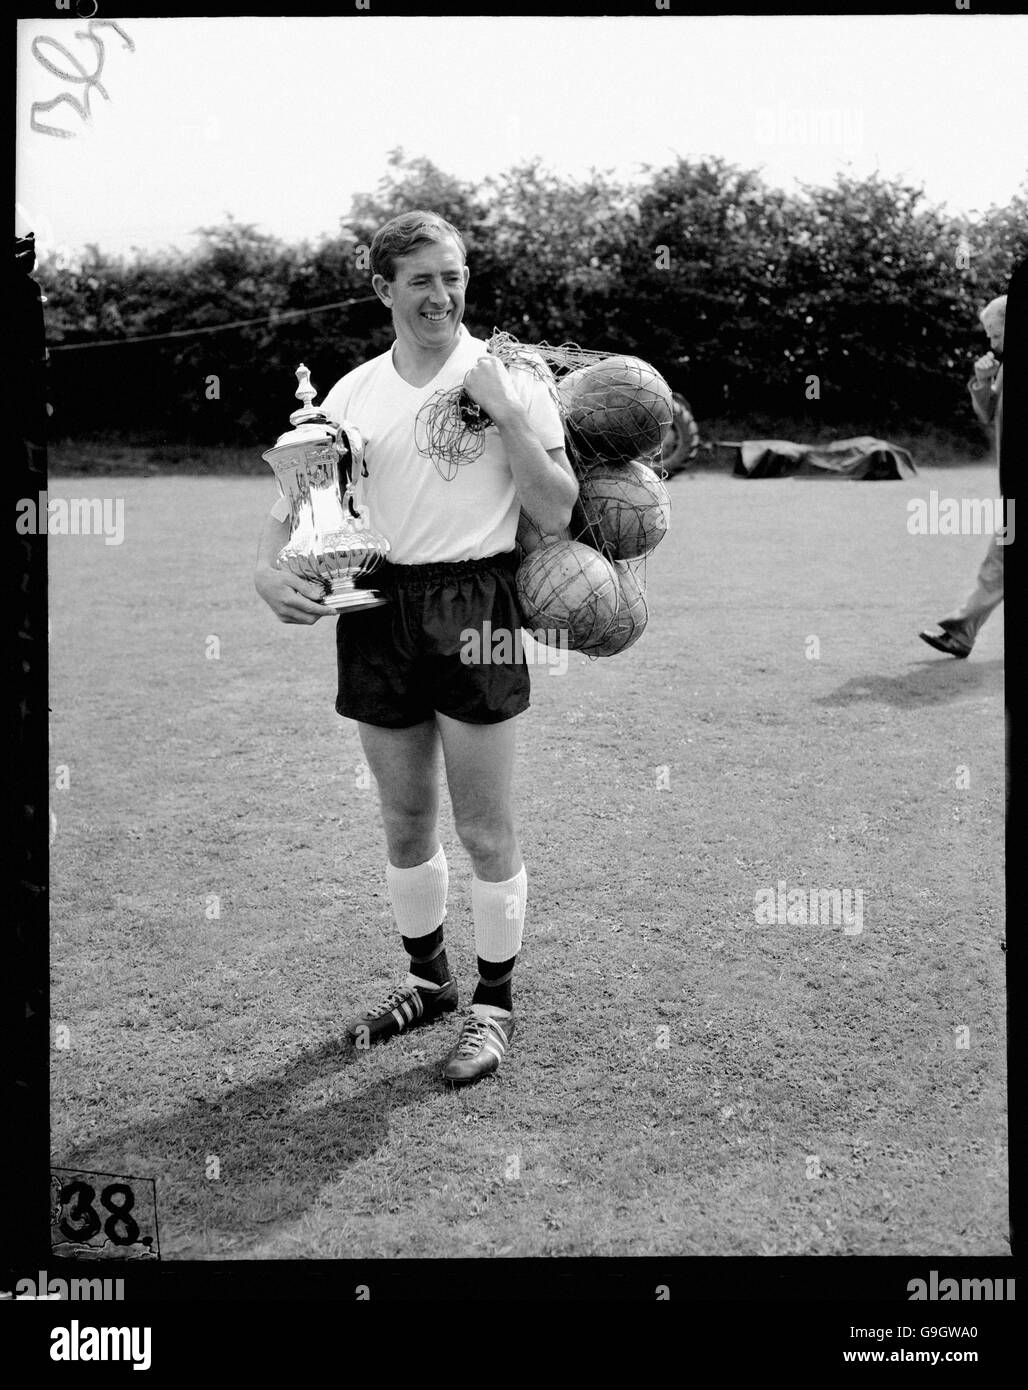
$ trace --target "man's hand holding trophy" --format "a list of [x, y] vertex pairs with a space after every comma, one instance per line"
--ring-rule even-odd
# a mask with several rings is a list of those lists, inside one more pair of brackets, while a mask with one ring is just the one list
[[290, 415], [291, 429], [261, 456], [273, 469], [289, 508], [289, 537], [272, 564], [260, 565], [255, 578], [256, 589], [283, 622], [312, 623], [325, 615], [377, 607], [389, 599], [359, 582], [379, 567], [390, 549], [388, 541], [371, 526], [366, 507], [356, 504], [353, 491], [364, 460], [364, 442], [357, 428], [348, 422], [336, 422], [312, 405], [316, 392], [303, 363], [296, 371], [301, 408]]

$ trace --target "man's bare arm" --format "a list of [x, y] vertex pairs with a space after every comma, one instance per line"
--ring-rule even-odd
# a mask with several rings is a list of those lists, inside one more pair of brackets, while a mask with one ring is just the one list
[[997, 406], [997, 395], [993, 387], [999, 368], [999, 364], [993, 353], [990, 351], [975, 361], [973, 374], [968, 384], [969, 391], [975, 413], [981, 422], [986, 425], [990, 424], [995, 417]]
[[564, 449], [545, 450], [526, 421], [522, 424], [509, 421], [502, 425], [497, 425], [514, 478], [521, 506], [544, 535], [554, 534], [570, 524], [573, 505], [578, 495], [578, 484]]
[[465, 388], [494, 422], [500, 435], [523, 509], [545, 535], [556, 532], [569, 525], [573, 505], [578, 495], [578, 485], [563, 447], [546, 451], [530, 425], [527, 410], [514, 390], [505, 366], [494, 357], [486, 355], [481, 358], [465, 377]]

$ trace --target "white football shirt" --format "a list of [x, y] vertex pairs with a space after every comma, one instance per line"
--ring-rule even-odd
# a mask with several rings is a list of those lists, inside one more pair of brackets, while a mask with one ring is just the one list
[[[423, 564], [476, 559], [514, 549], [520, 504], [498, 429], [494, 425], [485, 430], [485, 448], [478, 458], [459, 467], [453, 480], [445, 480], [430, 458], [419, 454], [415, 441], [415, 419], [422, 407], [438, 392], [460, 385], [466, 373], [487, 350], [485, 341], [474, 337], [461, 325], [458, 344], [436, 377], [424, 387], [413, 387], [396, 372], [391, 349], [347, 373], [327, 394], [320, 408], [332, 419], [351, 422], [364, 437], [367, 477], [356, 479], [355, 500], [368, 506], [369, 521], [391, 544], [389, 559], [396, 564]], [[526, 407], [529, 421], [544, 450], [562, 448], [565, 442], [561, 418], [545, 384], [528, 371], [515, 366], [509, 369], [515, 390]], [[280, 520], [288, 519], [288, 503], [281, 497], [271, 512]]]

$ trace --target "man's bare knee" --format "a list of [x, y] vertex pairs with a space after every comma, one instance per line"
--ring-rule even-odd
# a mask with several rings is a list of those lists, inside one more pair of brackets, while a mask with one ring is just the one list
[[507, 817], [482, 818], [471, 821], [455, 821], [455, 829], [462, 844], [473, 860], [489, 860], [504, 856], [511, 850], [515, 839], [513, 821]]
[[438, 836], [435, 815], [421, 810], [383, 806], [382, 811], [388, 846], [390, 861], [397, 867], [412, 867], [432, 858], [438, 846]]

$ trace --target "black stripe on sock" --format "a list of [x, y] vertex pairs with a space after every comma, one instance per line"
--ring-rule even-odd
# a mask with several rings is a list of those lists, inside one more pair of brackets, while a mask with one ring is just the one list
[[503, 962], [491, 962], [478, 958], [479, 979], [472, 998], [472, 1004], [492, 1005], [512, 1012], [512, 975], [517, 956]]
[[410, 973], [428, 983], [440, 985], [448, 983], [451, 977], [446, 952], [444, 948], [443, 927], [441, 924], [434, 932], [426, 936], [417, 938], [402, 937], [404, 947], [410, 957]]

